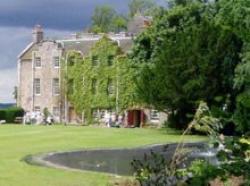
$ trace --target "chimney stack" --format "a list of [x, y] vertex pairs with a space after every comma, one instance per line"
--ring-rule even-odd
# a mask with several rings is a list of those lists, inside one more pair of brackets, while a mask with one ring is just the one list
[[36, 25], [33, 29], [32, 35], [33, 37], [33, 43], [38, 43], [42, 41], [43, 39], [43, 30], [41, 26], [40, 25]]

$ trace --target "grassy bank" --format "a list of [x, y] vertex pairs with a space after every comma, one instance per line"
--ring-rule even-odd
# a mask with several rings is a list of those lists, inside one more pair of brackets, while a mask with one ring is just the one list
[[[22, 158], [30, 154], [35, 154], [53, 151], [59, 151], [72, 150], [86, 148], [108, 148], [133, 147], [150, 144], [169, 143], [176, 142], [180, 139], [180, 135], [176, 134], [170, 134], [164, 130], [150, 129], [112, 129], [104, 128], [82, 127], [76, 127], [54, 126], [50, 127], [42, 126], [26, 126], [2, 125], [0, 128], [0, 185], [7, 186], [90, 186], [105, 185], [113, 177], [109, 175], [91, 172], [79, 172], [62, 170], [50, 168], [33, 166], [29, 165], [22, 161]], [[184, 139], [188, 142], [205, 140], [204, 138], [196, 136], [188, 136]]]

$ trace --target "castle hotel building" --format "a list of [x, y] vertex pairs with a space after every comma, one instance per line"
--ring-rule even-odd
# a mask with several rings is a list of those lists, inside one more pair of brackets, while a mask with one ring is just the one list
[[[17, 105], [22, 108], [27, 112], [42, 112], [46, 108], [53, 117], [55, 122], [76, 123], [78, 122], [77, 118], [79, 118], [74, 111], [74, 107], [68, 102], [66, 96], [61, 90], [62, 75], [63, 66], [62, 61], [67, 62], [67, 53], [70, 51], [78, 51], [83, 57], [87, 56], [94, 44], [103, 37], [103, 35], [87, 34], [89, 33], [76, 35], [66, 39], [56, 40], [52, 40], [44, 39], [44, 33], [41, 26], [37, 24], [34, 28], [32, 33], [33, 39], [31, 43], [18, 55], [18, 92]], [[125, 53], [129, 51], [132, 45], [132, 33], [129, 37], [126, 33], [120, 33], [118, 34], [106, 34], [109, 38], [118, 43], [119, 46]], [[144, 110], [149, 119], [151, 118], [151, 122], [162, 122], [166, 119], [165, 115], [153, 110]], [[134, 112], [129, 113], [136, 116], [140, 115], [140, 111], [137, 110]]]

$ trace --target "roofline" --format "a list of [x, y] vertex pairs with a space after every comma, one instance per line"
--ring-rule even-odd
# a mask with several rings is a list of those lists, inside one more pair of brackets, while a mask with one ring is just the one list
[[35, 43], [31, 42], [18, 56], [18, 60], [19, 59], [31, 48], [34, 44]]
[[[67, 39], [61, 40], [56, 40], [56, 42], [74, 42], [89, 41], [97, 41], [101, 39], [102, 37], [103, 36], [99, 36], [95, 37], [83, 38]], [[108, 36], [108, 38], [110, 38], [112, 40], [131, 40], [132, 38], [133, 37], [127, 36], [126, 37], [120, 36]]]

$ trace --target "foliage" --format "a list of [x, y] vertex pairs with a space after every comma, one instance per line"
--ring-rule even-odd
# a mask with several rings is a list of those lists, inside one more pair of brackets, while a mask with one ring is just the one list
[[132, 18], [133, 17], [137, 14], [147, 15], [150, 11], [156, 7], [156, 2], [155, 4], [154, 0], [131, 0], [129, 3], [128, 8], [129, 6], [129, 16]]
[[[229, 181], [233, 178], [237, 178], [247, 185], [250, 181], [250, 140], [249, 136], [239, 137], [225, 137], [219, 133], [220, 129], [220, 123], [218, 119], [214, 118], [210, 112], [206, 102], [201, 102], [193, 120], [188, 127], [183, 133], [182, 138], [193, 128], [199, 131], [207, 133], [210, 137], [210, 143], [215, 150], [217, 150], [216, 155], [220, 163], [219, 165], [212, 165], [206, 160], [199, 160], [192, 162], [191, 166], [185, 169], [179, 169], [178, 165], [185, 159], [186, 155], [182, 153], [184, 146], [184, 140], [178, 144], [172, 159], [170, 163], [162, 156], [152, 152], [153, 156], [146, 158], [142, 161], [135, 161], [134, 166], [136, 169], [136, 179], [142, 183], [141, 185], [150, 185], [152, 181], [153, 185], [166, 186], [166, 180], [171, 180], [172, 181], [170, 185], [175, 185], [179, 182], [185, 185], [194, 185], [199, 186], [208, 185], [214, 180], [218, 179], [224, 182]], [[152, 162], [156, 162], [156, 164], [152, 164]]]
[[219, 119], [213, 117], [209, 109], [209, 108], [205, 102], [201, 101], [199, 106], [195, 114], [192, 122], [191, 123], [195, 131], [200, 133], [212, 135], [214, 131], [219, 131], [221, 127], [221, 125]]
[[211, 180], [216, 178], [217, 176], [222, 174], [223, 172], [223, 171], [214, 166], [210, 165], [208, 162], [200, 160], [196, 160], [198, 161], [194, 161], [191, 166], [188, 170], [187, 172], [190, 174], [192, 174], [192, 179], [191, 179], [187, 181], [190, 186], [192, 185], [199, 186], [209, 185], [209, 183]]
[[44, 118], [47, 119], [49, 117], [50, 113], [48, 109], [49, 108], [44, 108], [43, 111]]
[[[233, 176], [238, 177], [243, 176], [244, 181], [246, 186], [250, 179], [250, 169], [249, 154], [247, 153], [250, 149], [250, 144], [245, 142], [245, 140], [238, 138], [226, 138], [225, 141], [219, 140], [221, 142], [225, 145], [225, 148], [219, 151], [217, 155], [221, 163], [219, 167], [210, 165], [207, 161], [202, 161], [194, 162], [191, 167], [186, 170], [187, 174], [192, 174], [192, 178], [188, 180], [189, 185], [195, 185], [199, 186], [206, 185], [211, 181], [218, 178], [225, 182], [233, 177]], [[217, 143], [214, 143], [215, 147], [217, 147]]]
[[118, 113], [134, 105], [136, 99], [133, 80], [135, 70], [131, 67], [129, 61], [115, 42], [106, 37], [104, 37], [97, 42], [91, 51], [90, 54], [83, 59], [78, 52], [70, 52], [68, 62], [69, 63], [67, 76], [68, 84], [68, 91], [67, 93], [70, 101], [74, 106], [76, 110], [79, 114], [85, 111], [85, 116], [88, 121], [92, 118], [92, 112], [95, 110], [114, 110]]
[[123, 30], [126, 30], [127, 19], [123, 16], [122, 15], [118, 15], [114, 8], [110, 7], [112, 6], [102, 5], [104, 6], [97, 6], [92, 17], [92, 31], [95, 33], [101, 33], [99, 32], [105, 33], [114, 31], [115, 32], [119, 32]]
[[162, 155], [157, 154], [153, 152], [152, 151], [149, 155], [145, 154], [143, 159], [142, 161], [138, 160], [134, 160], [132, 163], [133, 168], [135, 171], [135, 177], [140, 183], [140, 185], [172, 185], [173, 180], [171, 180], [170, 173], [170, 172], [166, 166], [167, 162], [168, 163]]
[[[222, 110], [228, 100], [227, 110], [232, 113], [235, 106], [235, 93], [233, 83], [235, 68], [240, 61], [240, 54], [242, 47], [242, 40], [231, 30], [216, 23], [215, 16], [218, 10], [215, 3], [205, 3], [194, 1], [191, 3], [187, 3], [185, 6], [181, 5], [176, 6], [171, 9], [166, 11], [154, 21], [153, 25], [137, 38], [131, 56], [135, 64], [141, 66], [140, 76], [137, 81], [137, 91], [142, 101], [154, 106], [158, 109], [164, 111], [170, 111], [175, 124], [184, 127], [190, 122], [199, 101], [203, 100], [207, 102], [209, 106], [213, 105]], [[222, 97], [222, 101], [218, 102], [214, 99], [217, 97]]]
[[17, 101], [18, 95], [18, 87], [16, 86], [15, 85], [14, 90], [12, 94], [14, 99]]
[[0, 120], [5, 120], [6, 116], [6, 111], [4, 110], [0, 110]]
[[24, 113], [24, 110], [21, 108], [16, 107], [12, 107], [7, 109], [1, 110], [0, 111], [0, 120], [6, 120], [7, 123], [14, 123], [17, 116], [18, 117], [23, 117]]

